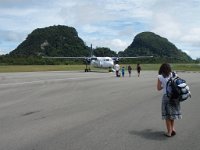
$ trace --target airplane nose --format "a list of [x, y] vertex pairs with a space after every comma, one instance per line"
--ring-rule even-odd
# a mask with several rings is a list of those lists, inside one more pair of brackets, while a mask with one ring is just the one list
[[114, 62], [112, 62], [114, 61], [110, 62], [111, 67], [115, 66], [114, 65]]

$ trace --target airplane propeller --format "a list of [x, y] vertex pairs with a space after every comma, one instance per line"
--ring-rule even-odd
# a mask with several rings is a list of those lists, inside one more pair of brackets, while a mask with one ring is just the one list
[[120, 58], [118, 57], [112, 57], [112, 58], [114, 62], [114, 63], [118, 63]]
[[89, 58], [88, 56], [85, 60], [87, 64], [90, 64], [91, 60], [90, 56]]

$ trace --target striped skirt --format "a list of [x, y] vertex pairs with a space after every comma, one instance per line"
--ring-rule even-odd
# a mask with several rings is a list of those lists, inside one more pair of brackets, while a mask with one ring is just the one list
[[176, 101], [177, 102], [171, 102], [165, 93], [162, 98], [162, 119], [164, 120], [169, 119], [173, 120], [177, 119], [181, 119], [182, 117], [181, 111], [180, 102]]

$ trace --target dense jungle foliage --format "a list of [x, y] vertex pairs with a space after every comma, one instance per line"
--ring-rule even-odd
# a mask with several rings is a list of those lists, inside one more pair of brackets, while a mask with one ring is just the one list
[[[194, 62], [187, 54], [176, 48], [176, 46], [170, 42], [165, 38], [159, 36], [154, 33], [150, 32], [143, 32], [135, 36], [132, 43], [125, 50], [120, 52], [117, 54], [114, 50], [110, 50], [110, 48], [102, 47], [97, 47], [93, 49], [87, 46], [83, 40], [79, 37], [77, 32], [75, 28], [61, 25], [56, 26], [52, 26], [44, 28], [40, 28], [36, 29], [31, 33], [27, 37], [18, 47], [9, 54], [0, 56], [0, 65], [43, 65], [74, 64], [82, 64], [85, 62], [83, 60], [73, 59], [68, 60], [66, 59], [44, 59], [43, 56], [47, 56], [60, 57], [58, 56], [67, 57], [88, 57], [92, 55], [99, 57], [110, 56], [108, 57], [127, 56], [145, 56], [150, 55], [154, 56], [153, 58], [137, 59], [123, 59], [119, 61], [122, 63], [158, 63], [162, 62], [177, 63], [190, 63]], [[199, 58], [195, 61], [199, 63]]]

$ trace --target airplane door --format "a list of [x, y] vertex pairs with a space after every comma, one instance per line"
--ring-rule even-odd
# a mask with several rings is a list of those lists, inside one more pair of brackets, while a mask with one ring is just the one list
[[99, 61], [99, 67], [103, 68], [101, 67], [103, 67], [103, 62], [101, 61]]

